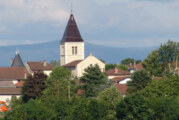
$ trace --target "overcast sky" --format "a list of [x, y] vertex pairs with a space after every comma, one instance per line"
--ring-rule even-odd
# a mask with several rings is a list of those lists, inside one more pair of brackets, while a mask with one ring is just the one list
[[75, 17], [77, 23], [82, 36], [85, 41], [96, 44], [100, 44], [109, 46], [126, 47], [133, 47], [140, 46], [138, 47], [158, 46], [162, 43], [167, 42], [168, 39], [174, 40], [179, 42], [179, 0], [0, 0], [0, 45], [32, 44], [35, 43], [52, 41], [57, 40], [61, 40], [67, 22], [69, 18], [71, 5], [72, 2], [73, 13]]

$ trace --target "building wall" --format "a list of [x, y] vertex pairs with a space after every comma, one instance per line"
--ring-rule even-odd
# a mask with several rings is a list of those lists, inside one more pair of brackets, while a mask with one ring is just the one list
[[[84, 42], [65, 42], [65, 43], [60, 45], [60, 56], [61, 66], [62, 66], [76, 60], [83, 60], [84, 58]], [[77, 47], [77, 54], [72, 54], [72, 47], [75, 47], [73, 48]]]
[[130, 75], [117, 75], [115, 76], [108, 76], [108, 79], [112, 79], [116, 77], [130, 77]]
[[43, 71], [45, 75], [46, 74], [48, 76], [50, 76], [50, 73], [53, 71], [49, 70], [47, 71]]
[[7, 106], [11, 100], [12, 96], [17, 96], [15, 97], [20, 98], [21, 95], [0, 95], [0, 101], [2, 101], [6, 102]]
[[93, 66], [96, 64], [98, 64], [102, 72], [106, 71], [105, 70], [105, 64], [101, 61], [95, 57], [91, 55], [89, 56], [84, 60], [78, 64], [74, 72], [73, 70], [73, 73], [77, 74], [74, 76], [81, 77], [83, 75], [84, 71], [84, 69], [88, 68], [87, 67], [92, 65]]

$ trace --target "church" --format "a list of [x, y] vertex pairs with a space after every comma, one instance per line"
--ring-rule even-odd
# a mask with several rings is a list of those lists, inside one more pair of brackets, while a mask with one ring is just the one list
[[100, 60], [96, 57], [92, 55], [92, 53], [90, 53], [90, 55], [85, 58], [85, 49], [84, 45], [85, 43], [83, 39], [82, 38], [77, 25], [73, 14], [71, 12], [64, 34], [60, 43], [60, 65], [63, 67], [69, 68], [71, 70], [72, 74], [73, 75], [77, 77], [81, 77], [83, 74], [85, 69], [89, 66], [93, 66], [96, 64], [99, 66], [102, 72], [105, 72], [105, 63]]

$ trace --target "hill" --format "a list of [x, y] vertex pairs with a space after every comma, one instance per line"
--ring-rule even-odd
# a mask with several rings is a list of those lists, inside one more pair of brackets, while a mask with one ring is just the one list
[[[19, 50], [23, 61], [41, 61], [46, 60], [49, 62], [52, 60], [58, 60], [59, 58], [59, 41], [53, 41], [51, 42], [43, 43], [27, 45], [6, 46], [0, 46], [0, 66], [10, 66], [10, 64], [11, 58], [15, 56], [16, 49], [17, 50]], [[128, 57], [132, 58], [139, 59], [143, 60], [151, 51], [157, 48], [158, 47], [152, 47], [132, 48], [128, 48], [110, 47], [101, 45], [97, 45], [89, 43], [85, 43], [85, 54], [87, 56], [91, 50], [93, 54], [94, 55], [108, 63], [114, 63], [119, 62], [120, 64], [120, 61]]]

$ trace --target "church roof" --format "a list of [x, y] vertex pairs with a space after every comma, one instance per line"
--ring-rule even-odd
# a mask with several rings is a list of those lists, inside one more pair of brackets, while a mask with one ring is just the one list
[[73, 61], [63, 66], [64, 67], [73, 67], [78, 66], [76, 65], [83, 61], [84, 60], [76, 60], [74, 61]]
[[63, 37], [61, 41], [61, 43], [66, 42], [84, 42], [81, 36], [77, 25], [74, 17], [73, 14], [71, 14], [66, 27]]
[[16, 52], [16, 55], [12, 63], [11, 67], [24, 67], [24, 65], [20, 56], [18, 52]]

